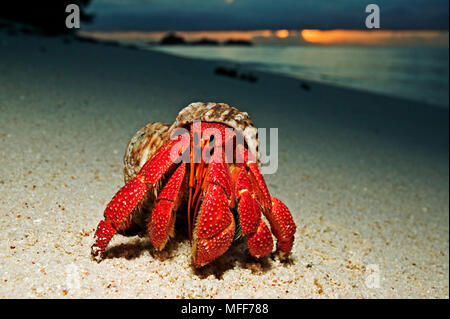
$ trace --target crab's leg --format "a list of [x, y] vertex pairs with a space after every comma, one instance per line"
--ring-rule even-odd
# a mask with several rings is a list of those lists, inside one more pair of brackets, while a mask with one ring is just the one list
[[273, 248], [273, 244], [272, 235], [266, 223], [260, 218], [259, 223], [257, 230], [253, 234], [249, 234], [247, 241], [247, 245], [252, 256], [259, 258], [263, 257], [271, 253]]
[[264, 213], [269, 222], [271, 227], [272, 232], [277, 239], [277, 250], [279, 253], [281, 258], [285, 258], [289, 256], [291, 250], [293, 245], [296, 228], [293, 218], [289, 210], [283, 202], [276, 198], [272, 196], [271, 198], [272, 204], [272, 209], [270, 212]]
[[256, 199], [259, 204], [262, 208], [262, 212], [269, 222], [272, 232], [277, 240], [277, 249], [279, 252], [281, 258], [288, 257], [292, 248], [296, 226], [289, 210], [281, 201], [270, 195], [264, 179], [260, 171], [253, 155], [240, 145], [236, 145], [237, 155], [244, 159], [246, 165], [249, 169], [249, 175], [255, 189]]
[[269, 192], [263, 176], [262, 175], [259, 169], [254, 155], [249, 152], [243, 145], [239, 144], [236, 147], [236, 155], [237, 159], [247, 167], [249, 171], [248, 174], [251, 180], [251, 183], [257, 187], [254, 188], [254, 192], [257, 202], [262, 206], [263, 210], [268, 211], [270, 210], [272, 205]]
[[[253, 177], [258, 177], [254, 179], [254, 184], [258, 190], [259, 187], [260, 192], [255, 193], [258, 194], [257, 200], [260, 204], [262, 208], [262, 212], [269, 222], [273, 234], [277, 240], [277, 250], [282, 258], [288, 257], [290, 253], [293, 244], [296, 227], [292, 215], [286, 205], [276, 198], [272, 196], [268, 195], [267, 187], [256, 163], [250, 163], [249, 166]], [[267, 204], [267, 194], [270, 199], [270, 205]]]
[[246, 236], [248, 235], [247, 244], [251, 255], [259, 258], [267, 255], [273, 250], [273, 242], [271, 233], [265, 222], [261, 218], [261, 209], [259, 204], [255, 198], [254, 188], [249, 176], [245, 168], [235, 167], [232, 173], [232, 177], [235, 182], [236, 201], [238, 202], [237, 209], [239, 216], [241, 235]]
[[155, 202], [156, 203], [152, 211], [151, 219], [148, 225], [148, 231], [151, 243], [157, 249], [162, 250], [170, 237], [174, 236], [174, 228], [176, 212], [183, 198], [185, 186], [184, 180], [185, 182], [186, 164], [182, 162], [167, 182], [158, 196]]
[[[257, 199], [262, 208], [262, 212], [269, 222], [273, 234], [277, 240], [277, 250], [282, 258], [288, 257], [292, 248], [296, 226], [289, 210], [284, 203], [272, 196], [268, 195], [267, 187], [256, 163], [250, 163], [248, 164], [254, 178], [254, 185], [260, 189], [259, 195]], [[267, 194], [270, 198], [270, 205], [268, 206], [266, 199]]]
[[127, 229], [131, 224], [131, 219], [132, 215], [139, 207], [147, 192], [147, 187], [142, 176], [136, 176], [116, 193], [116, 194], [108, 204], [104, 212], [104, 220], [100, 221], [100, 222], [95, 233], [95, 241], [91, 249], [93, 258], [99, 261], [101, 260], [106, 247], [117, 231]]
[[147, 195], [149, 190], [154, 188], [165, 174], [175, 163], [173, 147], [176, 147], [175, 153], [182, 154], [189, 145], [185, 143], [186, 138], [180, 135], [177, 139], [171, 140], [161, 147], [150, 160], [148, 160], [137, 175], [118, 191], [106, 208], [104, 214], [104, 219], [99, 224], [95, 233], [95, 241], [91, 248], [91, 252], [94, 259], [100, 261], [102, 258], [107, 245], [118, 230], [126, 230], [131, 224], [131, 220], [133, 215], [141, 206]]
[[270, 211], [272, 204], [270, 194], [267, 187], [264, 179], [260, 171], [256, 162], [251, 160], [249, 160], [246, 164], [249, 169], [251, 178], [253, 183], [256, 187], [255, 188], [255, 193], [257, 201], [259, 202], [263, 209], [263, 211]]

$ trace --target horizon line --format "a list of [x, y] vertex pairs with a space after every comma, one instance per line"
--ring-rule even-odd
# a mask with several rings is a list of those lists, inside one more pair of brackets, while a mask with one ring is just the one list
[[449, 30], [392, 30], [378, 29], [374, 30], [338, 29], [331, 29], [327, 30], [319, 29], [258, 29], [256, 30], [218, 30], [188, 31], [184, 30], [156, 31], [126, 30], [92, 30], [88, 31], [82, 30], [79, 31], [80, 35], [93, 36], [100, 39], [107, 39], [128, 40], [132, 39], [149, 40], [159, 40], [168, 34], [173, 33], [184, 38], [192, 40], [208, 39], [221, 41], [226, 40], [243, 40], [252, 41], [256, 44], [273, 44], [312, 45], [358, 45], [375, 46], [379, 45], [430, 46], [449, 46]]

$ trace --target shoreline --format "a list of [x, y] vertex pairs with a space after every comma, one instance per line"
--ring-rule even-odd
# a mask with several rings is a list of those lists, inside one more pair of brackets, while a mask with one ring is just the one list
[[[0, 31], [0, 149], [7, 150], [0, 160], [0, 271], [0, 298], [368, 298], [448, 298], [449, 213], [448, 154], [448, 110], [431, 108], [422, 104], [306, 81], [312, 88], [308, 91], [300, 89], [300, 80], [255, 71], [260, 81], [252, 83], [215, 75], [213, 63], [152, 52], [51, 38], [6, 35]], [[279, 165], [277, 173], [265, 177], [270, 191], [287, 205], [293, 214], [298, 228], [290, 263], [282, 263], [275, 257], [258, 262], [249, 258], [242, 243], [234, 246], [216, 262], [198, 272], [191, 267], [189, 243], [180, 232], [162, 253], [151, 248], [146, 238], [115, 236], [110, 245], [109, 258], [97, 265], [89, 256], [95, 228], [108, 201], [123, 184], [122, 168], [124, 147], [135, 132], [150, 121], [172, 122], [180, 109], [194, 101], [224, 102], [248, 112], [257, 127], [279, 127]], [[367, 287], [367, 279], [375, 265], [379, 266], [380, 288]], [[68, 278], [76, 278], [80, 286], [68, 287]]]
[[[333, 69], [334, 75], [327, 74], [326, 69], [313, 64], [312, 69], [302, 64], [294, 64], [292, 55], [297, 53], [299, 59], [304, 55], [316, 53], [320, 56], [328, 49], [315, 51], [321, 47], [301, 46], [284, 46], [279, 48], [261, 46], [245, 47], [220, 48], [206, 46], [202, 47], [176, 45], [142, 46], [135, 44], [145, 50], [153, 50], [183, 57], [192, 57], [227, 66], [232, 69], [242, 69], [246, 71], [259, 71], [277, 75], [284, 75], [301, 81], [325, 84], [341, 88], [347, 88], [361, 91], [365, 93], [372, 93], [390, 97], [396, 97], [410, 101], [429, 105], [433, 107], [448, 109], [448, 96], [442, 90], [431, 92], [430, 87], [411, 78], [412, 74], [405, 73], [405, 71], [387, 74], [388, 80], [384, 85], [381, 81], [370, 80], [362, 74], [354, 71], [348, 73], [341, 69]], [[266, 47], [273, 56], [274, 52], [286, 55], [288, 60], [285, 64], [277, 60], [267, 61]], [[351, 50], [374, 50], [378, 49], [382, 52], [393, 50], [393, 47], [377, 47], [373, 48], [355, 47]], [[255, 58], [257, 62], [244, 59], [240, 60], [234, 50], [239, 50], [240, 54], [245, 56], [254, 54], [261, 57]], [[337, 46], [329, 48], [331, 50], [345, 50], [337, 54], [345, 54], [349, 47], [341, 47]], [[398, 85], [398, 82], [407, 81], [408, 85], [399, 85], [396, 90], [390, 90], [389, 85]], [[409, 62], [407, 67], [411, 68], [417, 63], [423, 67], [423, 57], [413, 64]], [[359, 67], [371, 68], [366, 58]], [[419, 91], [426, 91], [419, 94], [407, 87], [414, 87]], [[395, 48], [399, 50], [411, 50], [415, 48]], [[391, 67], [406, 68], [405, 64]], [[293, 71], [297, 68], [303, 68], [303, 72]], [[398, 81], [393, 81], [390, 77], [398, 77]], [[374, 78], [379, 77], [380, 73], [375, 73]], [[445, 72], [445, 65], [442, 65], [442, 72]], [[438, 48], [444, 50], [448, 53], [448, 48]], [[349, 63], [349, 60], [343, 60], [342, 63]], [[406, 58], [409, 56], [403, 53], [402, 57]], [[437, 81], [437, 78], [433, 78], [429, 81]], [[425, 48], [417, 48], [420, 52]], [[313, 58], [311, 63], [317, 62]], [[428, 72], [425, 76], [432, 76]], [[445, 77], [439, 81], [445, 81]], [[392, 63], [388, 59], [387, 63]]]

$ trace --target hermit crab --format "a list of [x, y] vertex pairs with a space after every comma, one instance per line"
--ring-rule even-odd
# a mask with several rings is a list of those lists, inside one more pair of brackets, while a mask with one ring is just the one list
[[[202, 267], [225, 253], [236, 238], [246, 237], [249, 253], [258, 259], [271, 253], [273, 249], [272, 233], [276, 238], [278, 255], [282, 258], [289, 256], [293, 244], [296, 227], [288, 208], [278, 199], [271, 196], [259, 168], [257, 131], [247, 113], [223, 103], [192, 103], [181, 111], [172, 125], [159, 122], [149, 124], [140, 130], [129, 142], [124, 159], [124, 173], [125, 185], [116, 193], [104, 211], [104, 220], [100, 221], [95, 233], [95, 241], [92, 247], [92, 257], [98, 261], [103, 258], [107, 245], [116, 233], [127, 234], [137, 229], [148, 234], [151, 244], [158, 250], [163, 250], [170, 237], [174, 237], [174, 226], [177, 214], [185, 214], [192, 251], [192, 262], [195, 267]], [[270, 225], [270, 229], [262, 217], [266, 218]]]

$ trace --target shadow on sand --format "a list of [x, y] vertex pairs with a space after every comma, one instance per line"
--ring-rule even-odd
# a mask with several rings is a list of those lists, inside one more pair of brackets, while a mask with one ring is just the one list
[[[224, 274], [229, 270], [238, 267], [251, 270], [253, 274], [262, 274], [272, 269], [272, 262], [276, 257], [276, 252], [270, 255], [260, 259], [252, 257], [249, 253], [244, 238], [234, 242], [226, 253], [209, 264], [199, 268], [193, 267], [191, 263], [189, 266], [195, 275], [202, 279], [205, 279], [212, 275], [218, 279], [222, 279]], [[123, 258], [130, 260], [138, 258], [144, 253], [148, 251], [152, 257], [161, 261], [170, 260], [176, 256], [175, 252], [179, 247], [181, 243], [190, 241], [185, 230], [178, 229], [174, 238], [170, 240], [162, 251], [159, 251], [153, 247], [147, 238], [137, 238], [132, 242], [111, 247], [105, 251], [104, 259]], [[294, 263], [290, 258], [282, 262], [287, 265], [291, 265]]]

